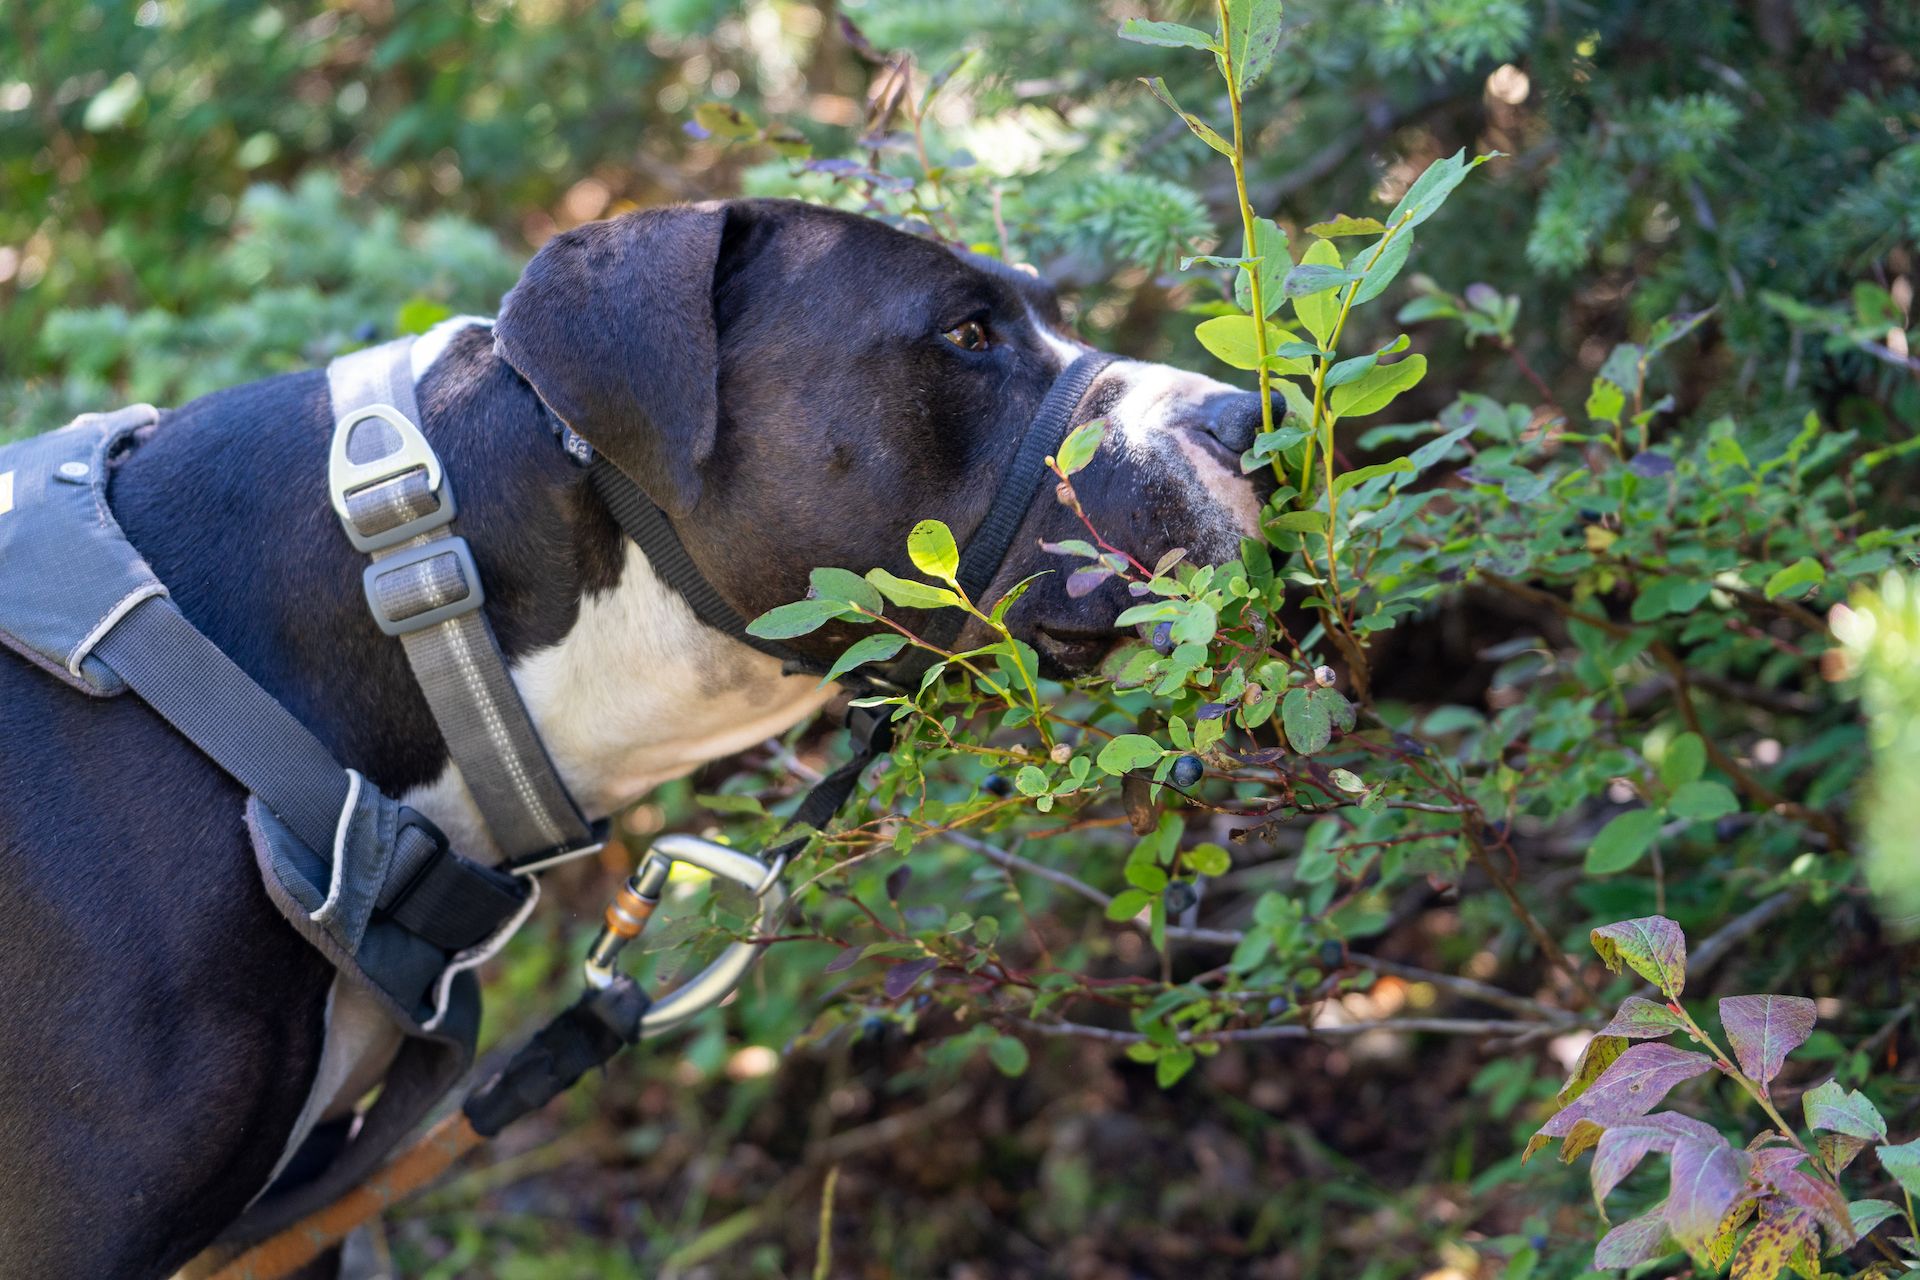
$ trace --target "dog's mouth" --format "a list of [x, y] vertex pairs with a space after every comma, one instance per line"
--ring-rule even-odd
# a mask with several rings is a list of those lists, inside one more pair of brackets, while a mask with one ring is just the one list
[[1095, 670], [1123, 637], [1112, 628], [1097, 629], [1041, 624], [1036, 626], [1034, 634], [1034, 648], [1039, 657], [1042, 673], [1050, 678], [1072, 678]]

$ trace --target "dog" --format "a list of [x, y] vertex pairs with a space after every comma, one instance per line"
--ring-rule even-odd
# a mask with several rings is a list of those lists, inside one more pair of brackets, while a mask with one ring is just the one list
[[[548, 752], [583, 811], [601, 817], [666, 780], [778, 734], [825, 704], [833, 690], [702, 624], [621, 533], [553, 432], [553, 412], [632, 467], [708, 578], [744, 618], [803, 596], [816, 565], [913, 573], [904, 553], [909, 527], [935, 516], [964, 538], [989, 506], [999, 473], [1055, 376], [1088, 347], [1066, 331], [1053, 293], [1034, 275], [840, 211], [787, 200], [742, 200], [632, 214], [561, 233], [535, 255], [493, 322], [466, 317], [436, 326], [412, 348], [422, 426], [460, 490], [459, 523], [487, 583], [486, 613]], [[372, 1003], [343, 988], [328, 1018], [336, 971], [270, 905], [247, 842], [241, 787], [134, 697], [84, 698], [8, 652], [0, 654], [0, 1270], [11, 1279], [169, 1276], [241, 1213], [274, 1171], [311, 1088], [324, 1087], [341, 1116], [380, 1079], [399, 1038]], [[109, 490], [115, 515], [182, 611], [322, 740], [340, 761], [437, 823], [469, 857], [496, 857], [397, 642], [378, 631], [361, 598], [362, 558], [343, 537], [326, 498], [329, 392], [320, 370], [220, 390], [166, 414], [119, 463]], [[1257, 397], [1192, 372], [1123, 359], [1100, 373], [1077, 418], [1107, 420], [1103, 445], [1073, 486], [1101, 535], [1147, 561], [1178, 545], [1197, 561], [1225, 561], [1257, 527], [1263, 493], [1238, 465], [1262, 421]], [[1127, 595], [1117, 581], [1076, 599], [1063, 589], [1068, 564], [1039, 545], [1086, 532], [1049, 490], [1036, 499], [987, 597], [1049, 569], [1006, 617], [1055, 676], [1088, 671], [1110, 650]], [[826, 663], [852, 634], [831, 627], [792, 645]]]

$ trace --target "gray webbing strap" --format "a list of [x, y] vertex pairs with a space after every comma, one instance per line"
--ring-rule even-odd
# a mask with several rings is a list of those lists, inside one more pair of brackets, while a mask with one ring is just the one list
[[594, 848], [596, 838], [560, 780], [512, 682], [481, 607], [485, 597], [469, 545], [449, 527], [455, 513], [452, 487], [420, 429], [408, 338], [338, 357], [327, 370], [335, 422], [328, 484], [336, 512], [354, 545], [372, 558], [363, 580], [368, 604], [382, 630], [398, 637], [446, 744], [494, 841], [511, 861]]
[[268, 807], [304, 845], [324, 857], [332, 848], [350, 788], [349, 777], [321, 742], [164, 598], [151, 597], [137, 605], [96, 643], [94, 651], [137, 695]]

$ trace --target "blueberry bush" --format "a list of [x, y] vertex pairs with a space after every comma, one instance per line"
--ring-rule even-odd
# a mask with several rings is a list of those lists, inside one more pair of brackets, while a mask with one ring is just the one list
[[[790, 872], [797, 903], [741, 997], [683, 1038], [621, 1063], [426, 1200], [382, 1237], [400, 1275], [1558, 1277], [1589, 1274], [1898, 1275], [1912, 1270], [1915, 1090], [1920, 585], [1913, 576], [1920, 385], [1912, 312], [1920, 169], [1920, 21], [1892, 1], [1424, 0], [963, 6], [908, 0], [302, 6], [22, 2], [0, 28], [0, 432], [38, 430], [118, 398], [172, 402], [494, 304], [527, 253], [555, 229], [641, 205], [745, 191], [826, 201], [1041, 270], [1089, 341], [1278, 393], [1245, 465], [1276, 480], [1261, 532], [1227, 565], [1144, 559], [1097, 527], [1048, 550], [1075, 590], [1124, 581], [1127, 637], [1094, 677], [1063, 686], [952, 581], [955, 529], [916, 528], [910, 580], [823, 565], [811, 593], [756, 622], [767, 635], [859, 622], [843, 670], [865, 673], [921, 642], [919, 609], [978, 616], [983, 646], [939, 654], [919, 687], [857, 691], [896, 718], [897, 748]], [[568, 869], [491, 981], [489, 1035], [510, 1040], [570, 996], [594, 915], [649, 834], [674, 827], [760, 847], [843, 750], [830, 717], [642, 799], [601, 865]], [[690, 884], [646, 944], [664, 972], [741, 926]], [[1095, 423], [1053, 458], [1061, 502], [1102, 437]]]

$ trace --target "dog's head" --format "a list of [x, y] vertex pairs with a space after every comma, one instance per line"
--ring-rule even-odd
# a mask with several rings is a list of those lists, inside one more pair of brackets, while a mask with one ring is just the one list
[[[500, 351], [562, 419], [624, 470], [669, 514], [696, 564], [745, 618], [803, 596], [812, 567], [886, 568], [906, 575], [905, 534], [918, 519], [942, 519], [962, 542], [981, 521], [1036, 409], [1060, 372], [1088, 347], [1065, 332], [1053, 292], [1033, 276], [845, 213], [785, 200], [748, 200], [657, 210], [584, 226], [558, 236], [538, 253], [504, 304], [494, 331]], [[1073, 485], [1100, 536], [1148, 564], [1176, 545], [1202, 563], [1231, 559], [1256, 526], [1261, 497], [1237, 463], [1261, 423], [1258, 396], [1170, 367], [1121, 359], [1099, 375], [1074, 420], [1107, 419], [1105, 443]], [[1049, 569], [1007, 616], [1056, 672], [1086, 669], [1106, 651], [1127, 596], [1115, 581], [1076, 600], [1064, 588], [1075, 562], [1041, 550], [1041, 542], [1088, 537], [1085, 527], [1048, 484], [1036, 496], [987, 597]], [[848, 638], [832, 630], [796, 643], [829, 658]]]

